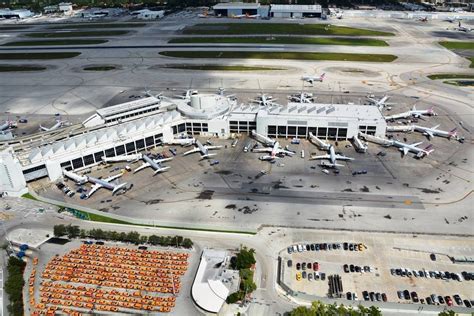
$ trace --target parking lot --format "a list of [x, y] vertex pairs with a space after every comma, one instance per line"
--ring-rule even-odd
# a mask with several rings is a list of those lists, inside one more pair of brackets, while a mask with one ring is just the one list
[[[411, 236], [397, 237], [389, 235], [365, 235], [358, 232], [361, 238], [352, 240], [336, 239], [323, 239], [316, 235], [314, 240], [293, 244], [280, 252], [283, 260], [283, 282], [294, 291], [320, 297], [339, 297], [352, 300], [367, 300], [406, 303], [449, 305], [470, 307], [474, 298], [472, 294], [472, 267], [468, 264], [454, 264], [448, 256], [472, 252], [473, 247], [472, 242], [468, 247], [460, 241], [453, 239], [444, 239], [436, 241], [422, 236]], [[463, 302], [456, 302], [455, 295], [459, 295]], [[450, 296], [451, 302], [447, 303], [446, 296]]]

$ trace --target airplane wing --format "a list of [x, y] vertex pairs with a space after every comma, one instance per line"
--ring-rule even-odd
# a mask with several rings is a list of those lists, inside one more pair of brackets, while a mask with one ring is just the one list
[[354, 160], [354, 158], [348, 157], [341, 155], [336, 154], [335, 156], [336, 160], [347, 160], [345, 161], [350, 160]]
[[434, 137], [434, 136], [433, 132], [426, 130], [425, 133], [428, 137], [430, 139]]
[[435, 130], [436, 129], [441, 125], [439, 124], [437, 125], [432, 127], [431, 129]]
[[209, 150], [213, 150], [222, 148], [222, 146], [218, 145], [214, 146], [204, 146]]
[[105, 179], [103, 179], [103, 181], [108, 182], [110, 182], [122, 176], [122, 173], [120, 173], [109, 177]]
[[87, 196], [89, 197], [99, 189], [103, 186], [100, 184], [95, 184], [90, 188], [92, 189], [88, 192]]
[[404, 148], [401, 148], [401, 152], [402, 151], [404, 156], [408, 154], [409, 150], [410, 149], [406, 147], [402, 147]]
[[256, 148], [251, 151], [253, 152], [272, 152], [273, 150], [273, 148], [267, 147], [265, 148]]
[[173, 159], [171, 156], [170, 158], [156, 159], [153, 160], [155, 163], [160, 164], [160, 163], [173, 160]]
[[49, 131], [49, 129], [40, 125], [40, 129], [43, 131]]
[[308, 159], [312, 160], [323, 159], [330, 159], [330, 155], [326, 154], [327, 155], [314, 156], [312, 156]]
[[417, 142], [419, 143], [415, 143], [411, 144], [412, 146], [416, 147], [422, 144], [424, 142]]
[[158, 174], [159, 173], [163, 172], [171, 168], [168, 166], [166, 167], [161, 167], [158, 169], [154, 171], [154, 175]]
[[142, 165], [133, 171], [133, 173], [135, 173], [141, 170], [150, 166], [150, 164], [148, 163], [143, 163]]
[[195, 148], [191, 150], [184, 153], [183, 152], [183, 156], [187, 156], [186, 155], [198, 152], [200, 152], [200, 149], [199, 148]]

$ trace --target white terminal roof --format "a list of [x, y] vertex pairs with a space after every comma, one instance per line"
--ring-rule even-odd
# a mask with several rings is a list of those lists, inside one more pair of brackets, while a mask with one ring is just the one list
[[169, 123], [173, 122], [181, 117], [180, 113], [176, 111], [171, 111], [160, 114], [149, 116], [129, 122], [98, 130], [89, 132], [66, 139], [54, 142], [45, 146], [35, 148], [31, 150], [28, 158], [31, 163], [40, 162], [54, 156], [69, 155], [74, 151], [78, 151], [91, 148], [91, 147], [104, 145], [102, 149], [109, 147], [116, 142], [126, 142], [134, 134], [145, 133]]
[[223, 10], [228, 9], [226, 10], [233, 9], [257, 9], [260, 7], [260, 3], [249, 3], [235, 2], [232, 2], [228, 3], [219, 3], [214, 6], [213, 7], [214, 10], [218, 10], [221, 9]]
[[192, 287], [191, 294], [196, 304], [205, 311], [213, 313], [218, 313], [225, 301], [229, 293], [229, 290], [219, 278], [219, 273], [222, 269], [214, 267], [221, 263], [223, 263], [227, 256], [226, 251], [221, 251], [208, 249], [204, 249], [202, 254], [200, 263]]
[[99, 109], [95, 112], [104, 118], [126, 112], [131, 112], [135, 110], [141, 109], [151, 105], [155, 105], [160, 103], [160, 99], [152, 96], [150, 97], [144, 98], [108, 107]]
[[292, 12], [311, 13], [321, 13], [322, 9], [321, 5], [288, 5], [272, 4], [271, 7], [271, 12]]

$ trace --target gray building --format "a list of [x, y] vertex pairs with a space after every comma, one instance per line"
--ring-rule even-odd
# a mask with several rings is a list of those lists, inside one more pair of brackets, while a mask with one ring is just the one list
[[245, 15], [252, 16], [267, 17], [269, 14], [269, 6], [261, 6], [260, 3], [252, 3], [232, 2], [227, 3], [220, 3], [214, 6], [213, 9], [216, 16], [231, 17], [244, 17]]
[[270, 11], [270, 16], [277, 18], [294, 18], [313, 17], [320, 18], [322, 14], [322, 9], [321, 5], [290, 5], [272, 4]]

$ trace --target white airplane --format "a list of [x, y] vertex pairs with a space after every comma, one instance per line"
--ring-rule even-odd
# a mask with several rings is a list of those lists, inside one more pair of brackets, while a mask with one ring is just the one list
[[313, 103], [315, 98], [312, 93], [301, 92], [300, 94], [294, 94], [288, 97], [290, 101], [294, 102], [305, 103]]
[[418, 21], [423, 22], [428, 22], [428, 17], [426, 16], [422, 17], [420, 17], [419, 16]]
[[458, 16], [454, 16], [456, 17], [448, 17], [444, 20], [450, 23], [454, 23], [455, 21], [460, 20], [460, 17]]
[[461, 25], [461, 21], [459, 21], [457, 30], [460, 31], [464, 32], [468, 33], [466, 32], [471, 32], [472, 30], [471, 28], [465, 27]]
[[278, 99], [274, 99], [271, 95], [267, 95], [262, 93], [257, 99], [251, 100], [251, 102], [259, 104], [261, 106], [267, 106], [276, 105], [275, 101]]
[[47, 131], [47, 132], [56, 130], [63, 126], [66, 122], [67, 121], [62, 121], [59, 119], [57, 119], [55, 124], [49, 128], [45, 127], [44, 128], [41, 124], [40, 127], [40, 129], [43, 131]]
[[86, 198], [88, 198], [100, 188], [105, 188], [112, 191], [113, 195], [120, 190], [125, 188], [126, 183], [116, 184], [110, 182], [122, 176], [122, 173], [109, 177], [105, 179], [100, 179], [88, 176], [81, 176], [73, 172], [63, 170], [63, 174], [67, 177], [73, 180], [79, 184], [83, 184], [88, 182], [93, 184], [90, 191], [86, 193]]
[[176, 145], [180, 145], [184, 147], [190, 146], [194, 144], [195, 144], [196, 140], [195, 138], [181, 138], [183, 139], [177, 138], [175, 138], [171, 140], [165, 143], [167, 144]]
[[429, 155], [430, 153], [434, 151], [433, 146], [434, 145], [429, 145], [425, 148], [424, 149], [417, 147], [423, 143], [423, 142], [414, 143], [412, 144], [408, 144], [395, 140], [396, 141], [392, 141], [392, 146], [397, 147], [402, 152], [404, 156], [408, 154], [408, 152], [412, 152], [415, 153], [416, 158], [422, 158]]
[[261, 148], [256, 148], [251, 151], [256, 152], [267, 152], [271, 155], [264, 155], [258, 158], [261, 160], [270, 161], [280, 158], [277, 156], [284, 155], [293, 156], [295, 153], [291, 151], [283, 149], [280, 145], [279, 142], [258, 133], [254, 130], [252, 130], [252, 136], [258, 141], [269, 147]]
[[2, 124], [0, 126], [0, 131], [2, 131], [13, 128], [17, 126], [16, 122], [11, 120], [7, 120]]
[[256, 19], [261, 17], [260, 14], [251, 15], [247, 13], [245, 17], [249, 19]]
[[231, 16], [229, 17], [236, 19], [240, 19], [246, 17], [246, 15], [244, 14], [239, 15], [231, 14]]
[[390, 116], [386, 116], [385, 118], [387, 121], [394, 120], [402, 118], [406, 118], [411, 117], [420, 118], [423, 116], [435, 116], [439, 115], [433, 110], [433, 106], [428, 109], [424, 110], [417, 110], [415, 105], [414, 107], [413, 105], [413, 109], [406, 112], [401, 113], [392, 115]]
[[320, 166], [333, 168], [336, 167], [343, 167], [344, 165], [339, 164], [338, 165], [337, 160], [343, 160], [345, 161], [354, 160], [354, 158], [347, 157], [339, 154], [336, 154], [335, 151], [334, 146], [331, 145], [318, 138], [311, 133], [310, 134], [310, 140], [315, 143], [320, 148], [328, 151], [328, 154], [324, 155], [316, 156], [312, 156], [309, 158], [310, 160], [323, 159], [327, 159], [331, 162], [329, 163], [321, 162]]
[[414, 125], [414, 130], [420, 132], [424, 135], [428, 137], [429, 140], [435, 136], [445, 137], [449, 139], [454, 138], [454, 139], [458, 139], [457, 130], [457, 128], [452, 129], [451, 131], [446, 131], [440, 130], [437, 128], [441, 125], [437, 125], [431, 128]]
[[143, 160], [144, 162], [142, 165], [133, 171], [135, 173], [145, 168], [150, 167], [154, 170], [154, 176], [158, 173], [163, 172], [171, 168], [166, 166], [164, 168], [160, 163], [172, 160], [174, 158], [153, 159], [149, 157], [145, 154], [135, 154], [133, 155], [125, 155], [113, 157], [108, 157], [102, 156], [101, 158], [103, 162], [109, 162], [132, 161]]
[[392, 104], [386, 102], [390, 97], [386, 95], [381, 98], [382, 99], [377, 99], [371, 96], [367, 96], [368, 99], [372, 105], [377, 106], [381, 111], [385, 106], [390, 105]]
[[311, 84], [312, 86], [314, 83], [315, 82], [323, 82], [323, 81], [325, 78], [325, 73], [324, 73], [319, 76], [320, 77], [314, 76], [304, 76], [300, 79]]
[[367, 144], [363, 143], [357, 136], [353, 136], [352, 139], [354, 146], [357, 152], [363, 153], [367, 152], [368, 148]]
[[221, 146], [216, 146], [202, 145], [202, 144], [199, 140], [195, 140], [194, 145], [198, 147], [184, 153], [183, 156], [194, 153], [199, 152], [201, 153], [201, 159], [206, 159], [216, 155], [217, 154], [213, 154], [209, 153], [209, 150], [219, 149], [223, 147]]

